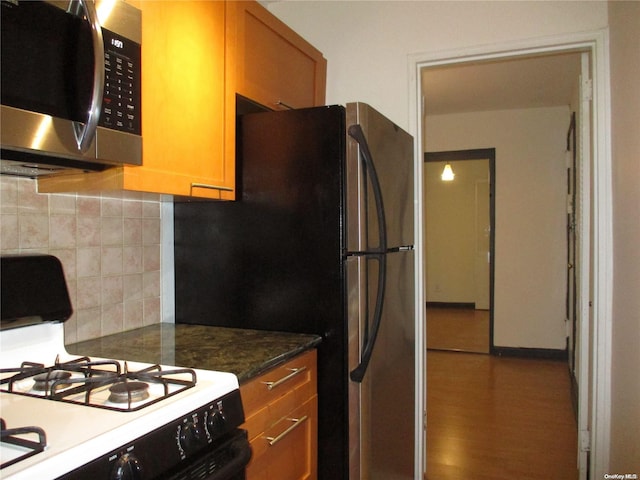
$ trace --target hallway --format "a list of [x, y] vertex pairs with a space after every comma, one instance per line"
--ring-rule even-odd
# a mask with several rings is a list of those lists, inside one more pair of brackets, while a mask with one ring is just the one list
[[514, 358], [455, 352], [427, 351], [427, 480], [489, 480], [516, 479], [520, 480], [577, 479], [576, 461], [577, 435], [570, 395], [570, 380], [566, 363], [560, 361]]
[[427, 349], [432, 350], [450, 350], [480, 353], [490, 353], [490, 312], [486, 310], [451, 308], [434, 308], [428, 307], [426, 311], [427, 339]]

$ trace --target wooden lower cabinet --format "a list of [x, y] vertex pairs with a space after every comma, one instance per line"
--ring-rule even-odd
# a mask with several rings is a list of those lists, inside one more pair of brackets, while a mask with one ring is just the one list
[[240, 387], [246, 420], [242, 427], [248, 431], [252, 452], [252, 458], [247, 468], [246, 480], [297, 480], [317, 478], [317, 398], [316, 350], [310, 350], [267, 372]]

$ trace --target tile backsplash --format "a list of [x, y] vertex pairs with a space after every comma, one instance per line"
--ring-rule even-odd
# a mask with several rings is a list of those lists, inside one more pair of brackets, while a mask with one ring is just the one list
[[71, 343], [161, 322], [161, 203], [159, 195], [128, 192], [90, 195], [80, 194], [38, 194], [36, 181], [24, 178], [1, 176], [0, 183], [0, 251], [4, 253], [49, 253], [59, 258], [63, 264], [74, 313], [65, 324], [65, 341]]

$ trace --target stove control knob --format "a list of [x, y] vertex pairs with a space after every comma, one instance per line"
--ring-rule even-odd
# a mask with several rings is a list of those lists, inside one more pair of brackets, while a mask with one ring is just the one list
[[207, 419], [207, 427], [209, 432], [212, 437], [216, 437], [220, 435], [225, 433], [226, 429], [226, 419], [223, 413], [220, 409], [214, 407], [210, 412]]
[[189, 454], [195, 452], [207, 443], [207, 438], [206, 433], [199, 423], [189, 421], [183, 425], [180, 434], [180, 444], [185, 453]]
[[141, 480], [143, 477], [143, 469], [138, 459], [133, 455], [129, 453], [126, 453], [118, 458], [112, 471], [111, 480]]

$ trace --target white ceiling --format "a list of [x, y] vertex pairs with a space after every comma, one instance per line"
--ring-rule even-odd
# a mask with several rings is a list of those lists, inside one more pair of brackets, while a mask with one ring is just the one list
[[495, 110], [559, 106], [569, 104], [576, 88], [580, 71], [580, 53], [566, 53], [533, 57], [436, 67], [424, 68], [422, 72], [422, 86], [425, 98], [425, 114], [430, 115]]

